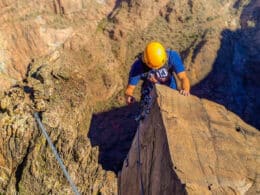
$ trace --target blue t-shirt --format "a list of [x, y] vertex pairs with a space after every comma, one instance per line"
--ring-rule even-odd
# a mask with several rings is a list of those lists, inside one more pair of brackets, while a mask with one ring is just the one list
[[137, 59], [132, 66], [129, 75], [129, 79], [128, 84], [133, 85], [137, 85], [138, 83], [141, 79], [147, 82], [150, 74], [154, 74], [159, 82], [159, 83], [164, 84], [174, 89], [177, 89], [177, 87], [175, 79], [172, 73], [173, 71], [177, 74], [184, 71], [186, 69], [185, 68], [179, 55], [176, 51], [171, 50], [167, 50], [167, 54], [168, 58], [167, 65], [165, 65], [159, 69], [152, 69], [147, 66], [143, 63], [141, 59]]

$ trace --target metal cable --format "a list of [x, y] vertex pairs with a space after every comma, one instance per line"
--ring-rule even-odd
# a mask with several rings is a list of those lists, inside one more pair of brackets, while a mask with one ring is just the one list
[[35, 112], [37, 113], [34, 113], [34, 116], [36, 120], [38, 125], [46, 139], [51, 148], [53, 153], [61, 168], [66, 178], [70, 184], [72, 189], [75, 194], [76, 195], [80, 195], [80, 194], [77, 189], [77, 188], [68, 173], [65, 166], [64, 165], [62, 160], [59, 155], [48, 134], [39, 117], [39, 113]]

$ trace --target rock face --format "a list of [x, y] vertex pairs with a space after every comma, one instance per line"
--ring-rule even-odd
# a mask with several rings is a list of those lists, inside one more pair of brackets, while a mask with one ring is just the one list
[[[58, 54], [50, 56], [49, 61], [44, 57], [44, 65], [41, 60], [30, 63], [30, 67], [25, 80], [6, 92], [0, 102], [0, 128], [1, 132], [0, 137], [0, 149], [1, 153], [0, 158], [0, 176], [1, 180], [0, 187], [0, 193], [14, 194], [18, 192], [22, 194], [43, 194], [47, 193], [58, 194], [72, 194], [71, 188], [62, 173], [45, 139], [40, 133], [32, 114], [35, 112], [40, 112], [41, 118], [46, 128], [73, 180], [77, 186], [79, 191], [84, 194], [116, 194], [117, 190], [117, 181], [116, 176], [113, 172], [104, 170], [98, 163], [99, 152], [97, 147], [92, 147], [90, 141], [87, 137], [91, 115], [90, 115], [92, 107], [95, 103], [91, 92], [92, 88], [85, 77], [81, 74], [77, 68], [71, 69], [70, 61], [66, 59], [67, 65], [59, 66], [63, 63]], [[98, 90], [101, 94], [103, 90], [110, 90], [110, 87], [103, 86]], [[54, 59], [57, 64], [52, 64]], [[94, 89], [98, 89], [97, 83]]]
[[[40, 112], [42, 120], [75, 183], [83, 194], [117, 194], [117, 181], [116, 174], [120, 169], [135, 133], [136, 124], [133, 120], [137, 105], [131, 109], [124, 104], [124, 91], [130, 66], [149, 41], [156, 40], [161, 41], [165, 47], [174, 49], [180, 53], [191, 81], [194, 86], [192, 92], [196, 95], [220, 103], [252, 125], [259, 128], [259, 60], [259, 0], [180, 0], [176, 1], [168, 0], [54, 0], [0, 0], [0, 194], [44, 194], [48, 193], [59, 194], [69, 194], [71, 191], [46, 142], [39, 132], [32, 114], [36, 111]], [[175, 174], [167, 175], [182, 183]], [[236, 129], [245, 134], [244, 127]], [[185, 189], [181, 186], [174, 190]]]
[[[76, 37], [83, 43], [79, 32], [84, 29], [85, 37], [84, 39], [91, 37], [90, 33], [96, 33], [98, 22], [108, 15], [111, 11], [113, 7], [113, 1], [96, 1], [90, 2], [86, 0], [72, 0], [74, 1], [63, 0], [43, 1], [39, 2], [34, 0], [30, 1], [25, 0], [19, 1], [10, 1], [0, 0], [1, 17], [0, 18], [0, 79], [1, 87], [0, 92], [7, 90], [18, 82], [24, 79], [29, 64], [32, 59], [36, 59], [45, 56], [50, 55], [56, 50], [62, 49], [67, 41], [67, 46], [71, 46], [70, 41], [68, 41], [72, 38], [73, 44], [79, 48], [79, 43], [75, 42]], [[89, 33], [85, 33], [85, 28], [89, 29]], [[88, 21], [82, 24], [82, 20]]]
[[[260, 62], [259, 56], [260, 40], [259, 42], [260, 24], [260, 19], [259, 15], [260, 5], [260, 1], [252, 0], [243, 9], [240, 18], [240, 25], [241, 27], [235, 30], [227, 29], [223, 30], [221, 34], [221, 44], [216, 58], [213, 64], [211, 72], [199, 83], [193, 87], [193, 93], [198, 96], [214, 101], [223, 105], [233, 112], [239, 115], [243, 120], [259, 129], [260, 127], [259, 114], [260, 102], [256, 94], [260, 94], [260, 81], [258, 76], [260, 72], [259, 66]], [[238, 3], [235, 7], [240, 5]]]
[[144, 194], [253, 194], [258, 194], [260, 189], [259, 172], [259, 161], [260, 133], [254, 128], [244, 123], [239, 117], [225, 109], [225, 107], [207, 100], [198, 98], [193, 96], [187, 97], [182, 96], [175, 91], [163, 86], [157, 86], [154, 94], [155, 100], [153, 107], [150, 114], [139, 126], [140, 146], [140, 159], [141, 167], [138, 171], [138, 134], [137, 132], [119, 178], [119, 194], [141, 194], [141, 184], [140, 177], [142, 179]]

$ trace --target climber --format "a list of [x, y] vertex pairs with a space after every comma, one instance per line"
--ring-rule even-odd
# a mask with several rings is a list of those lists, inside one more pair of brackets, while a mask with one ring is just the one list
[[154, 84], [163, 84], [168, 86], [173, 89], [177, 89], [176, 81], [173, 74], [175, 72], [178, 78], [181, 82], [181, 87], [180, 94], [186, 96], [190, 95], [190, 83], [185, 71], [185, 69], [179, 54], [175, 51], [169, 49], [165, 50], [161, 43], [157, 42], [149, 42], [144, 51], [133, 64], [130, 71], [129, 76], [128, 84], [127, 88], [125, 92], [126, 103], [129, 105], [135, 102], [135, 98], [133, 97], [133, 93], [136, 86], [140, 80], [144, 80], [141, 89], [141, 97], [140, 106], [141, 112], [145, 111], [147, 115], [150, 111], [151, 103], [151, 96], [150, 94], [153, 88]]

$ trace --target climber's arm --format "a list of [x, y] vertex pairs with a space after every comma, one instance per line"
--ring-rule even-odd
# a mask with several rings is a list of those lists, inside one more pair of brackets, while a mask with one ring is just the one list
[[133, 97], [133, 93], [136, 86], [134, 85], [128, 84], [128, 85], [125, 92], [126, 103], [129, 104], [133, 103], [134, 101], [135, 103], [135, 98]]
[[128, 84], [126, 89], [125, 92], [125, 99], [127, 104], [130, 104], [135, 102], [135, 98], [133, 96], [134, 90], [136, 86], [139, 82], [141, 78], [142, 70], [142, 64], [140, 60], [141, 59], [137, 60], [136, 60], [132, 66], [130, 71], [129, 74]]
[[181, 82], [181, 88], [180, 92], [181, 94], [186, 96], [190, 95], [190, 82], [188, 77], [187, 76], [185, 71], [181, 71], [183, 72], [179, 72], [177, 75], [178, 78]]

